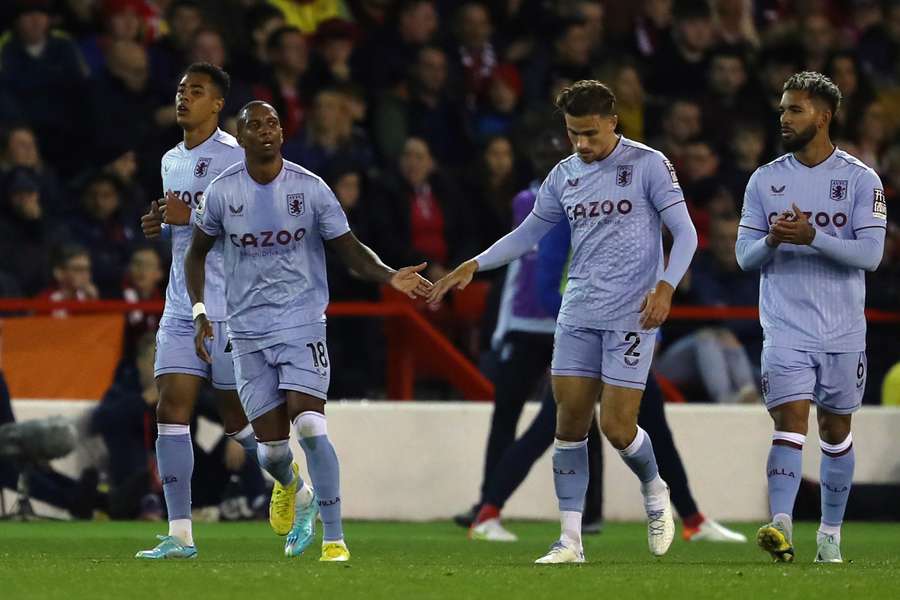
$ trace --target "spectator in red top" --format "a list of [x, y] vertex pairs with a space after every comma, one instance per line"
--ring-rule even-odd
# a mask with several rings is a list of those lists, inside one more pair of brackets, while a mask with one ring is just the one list
[[303, 93], [305, 87], [304, 82], [309, 66], [308, 48], [306, 38], [298, 28], [291, 26], [284, 26], [274, 31], [268, 38], [267, 47], [271, 67], [265, 83], [254, 86], [254, 96], [258, 99], [268, 102], [276, 109], [280, 117], [285, 141], [289, 140], [302, 128], [306, 115], [306, 100]]
[[[133, 251], [128, 265], [128, 269], [122, 287], [122, 298], [129, 303], [135, 303], [163, 299], [161, 284], [164, 278], [160, 257], [155, 248], [151, 246], [140, 246]], [[141, 310], [135, 310], [127, 314], [125, 338], [125, 344], [126, 354], [133, 352], [136, 342], [144, 333], [156, 331], [158, 324], [158, 315], [154, 313], [148, 313]]]
[[454, 42], [459, 46], [451, 51], [451, 55], [457, 63], [457, 68], [461, 70], [466, 104], [469, 109], [474, 109], [486, 103], [488, 88], [499, 60], [498, 53], [491, 41], [493, 26], [490, 14], [485, 5], [479, 2], [465, 2], [457, 12]]
[[[55, 283], [38, 297], [47, 299], [53, 302], [70, 301], [83, 301], [96, 300], [99, 296], [98, 291], [92, 280], [92, 267], [90, 254], [86, 248], [78, 244], [67, 244], [62, 246], [54, 253], [52, 275]], [[54, 316], [65, 316], [66, 311], [54, 311]]]
[[399, 162], [399, 171], [396, 176], [385, 182], [379, 204], [373, 211], [375, 217], [380, 218], [378, 249], [383, 258], [390, 263], [408, 261], [429, 263], [426, 275], [431, 281], [447, 274], [449, 265], [458, 263], [467, 253], [474, 251], [476, 240], [480, 237], [468, 226], [467, 217], [468, 213], [457, 187], [436, 166], [428, 145], [422, 138], [409, 138], [405, 143]]

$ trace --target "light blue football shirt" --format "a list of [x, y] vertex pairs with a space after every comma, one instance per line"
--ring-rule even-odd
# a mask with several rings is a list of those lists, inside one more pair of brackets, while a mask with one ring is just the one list
[[[859, 352], [865, 349], [866, 327], [865, 314], [865, 269], [842, 264], [816, 250], [814, 241], [812, 246], [781, 244], [761, 267], [760, 288], [760, 322], [764, 331], [764, 346], [781, 347], [814, 352]], [[807, 167], [789, 153], [757, 169], [748, 182], [745, 194], [738, 239], [759, 239], [767, 235], [771, 224], [794, 203], [807, 214], [812, 225], [817, 229], [816, 238], [825, 235], [844, 240], [855, 240], [860, 232], [873, 230], [880, 235], [882, 247], [886, 225], [886, 206], [882, 184], [876, 172], [843, 150], [836, 149], [827, 159], [813, 167]]]
[[228, 328], [232, 339], [257, 341], [241, 344], [242, 349], [262, 348], [280, 341], [279, 332], [323, 321], [329, 298], [324, 243], [350, 231], [346, 216], [334, 194], [320, 177], [294, 163], [285, 160], [282, 170], [272, 182], [262, 186], [251, 178], [244, 163], [233, 165], [211, 183], [195, 216], [196, 225], [209, 235], [223, 238]]
[[664, 266], [661, 227], [661, 213], [685, 201], [674, 168], [661, 152], [621, 136], [615, 149], [605, 158], [588, 164], [575, 155], [566, 158], [552, 169], [540, 188], [533, 213], [539, 218], [555, 223], [567, 218], [571, 231], [571, 259], [568, 272], [568, 281], [557, 322], [567, 325], [603, 330], [640, 331], [639, 318], [641, 305], [647, 294], [663, 276]]
[[[244, 152], [233, 136], [218, 129], [206, 141], [191, 149], [187, 149], [182, 141], [162, 157], [161, 170], [164, 191], [171, 191], [193, 209], [197, 207], [207, 186], [228, 167], [244, 160]], [[185, 284], [184, 269], [184, 257], [190, 245], [192, 233], [192, 224], [166, 226], [171, 229], [172, 258], [163, 316], [192, 321], [192, 308]], [[223, 274], [222, 240], [218, 240], [207, 256], [205, 298], [208, 317], [211, 321], [224, 321], [226, 313]]]

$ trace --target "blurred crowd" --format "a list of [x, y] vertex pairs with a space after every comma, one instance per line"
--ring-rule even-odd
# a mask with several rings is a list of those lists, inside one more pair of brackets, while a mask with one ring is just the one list
[[[832, 123], [837, 144], [880, 172], [891, 206], [900, 187], [900, 0], [487, 0], [11, 0], [0, 7], [0, 295], [11, 297], [160, 299], [165, 286], [170, 253], [163, 243], [146, 243], [137, 222], [151, 200], [161, 196], [160, 157], [181, 139], [172, 104], [179, 75], [190, 62], [205, 61], [225, 68], [233, 79], [222, 126], [234, 133], [236, 111], [249, 99], [267, 99], [279, 111], [285, 132], [284, 156], [322, 175], [335, 191], [358, 237], [394, 266], [429, 261], [428, 276], [434, 279], [510, 230], [512, 196], [540, 177], [529, 156], [530, 140], [562, 122], [550, 103], [559, 89], [579, 79], [596, 78], [608, 83], [617, 95], [621, 133], [665, 152], [675, 165], [700, 237], [700, 251], [679, 293], [679, 303], [720, 306], [756, 304], [759, 275], [738, 270], [733, 250], [743, 189], [752, 170], [779, 155], [777, 109], [784, 80], [793, 72], [810, 68], [830, 75], [842, 90], [845, 104]], [[757, 369], [761, 332], [755, 321], [668, 325], [662, 352], [689, 336], [724, 353], [739, 346]], [[900, 233], [892, 210], [884, 262], [870, 277], [868, 305], [889, 310], [900, 308]], [[888, 326], [871, 326], [869, 402], [879, 401], [881, 374], [898, 358]], [[715, 402], [753, 397], [742, 379], [723, 392], [682, 369], [671, 374], [679, 388]], [[332, 300], [377, 299], [379, 290], [351, 278], [332, 260], [329, 273]], [[476, 351], [488, 348], [503, 273], [487, 274], [493, 287]], [[130, 344], [156, 325], [154, 316], [129, 314]], [[372, 394], [362, 382], [335, 395]], [[688, 341], [673, 350], [691, 356]], [[340, 353], [340, 330], [330, 343]]]

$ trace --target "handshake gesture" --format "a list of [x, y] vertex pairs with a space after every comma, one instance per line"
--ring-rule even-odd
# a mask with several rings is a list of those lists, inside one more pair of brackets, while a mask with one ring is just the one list
[[807, 245], [811, 244], [816, 235], [816, 231], [809, 221], [809, 215], [801, 210], [792, 202], [792, 211], [784, 211], [771, 226], [767, 239], [767, 243], [774, 248], [783, 243], [802, 245]]

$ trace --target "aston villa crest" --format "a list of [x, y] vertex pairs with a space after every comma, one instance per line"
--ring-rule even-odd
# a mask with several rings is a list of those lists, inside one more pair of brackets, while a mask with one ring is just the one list
[[626, 187], [631, 184], [633, 177], [633, 165], [619, 165], [617, 168], [616, 185], [620, 187]]
[[200, 158], [197, 163], [194, 170], [194, 176], [198, 178], [202, 178], [206, 176], [208, 172], [209, 166], [211, 162], [212, 158]]
[[300, 216], [304, 214], [305, 210], [304, 193], [300, 193], [298, 194], [287, 194], [287, 203], [288, 211], [291, 216]]
[[842, 201], [847, 199], [848, 180], [831, 180], [830, 191], [830, 198], [835, 201]]

